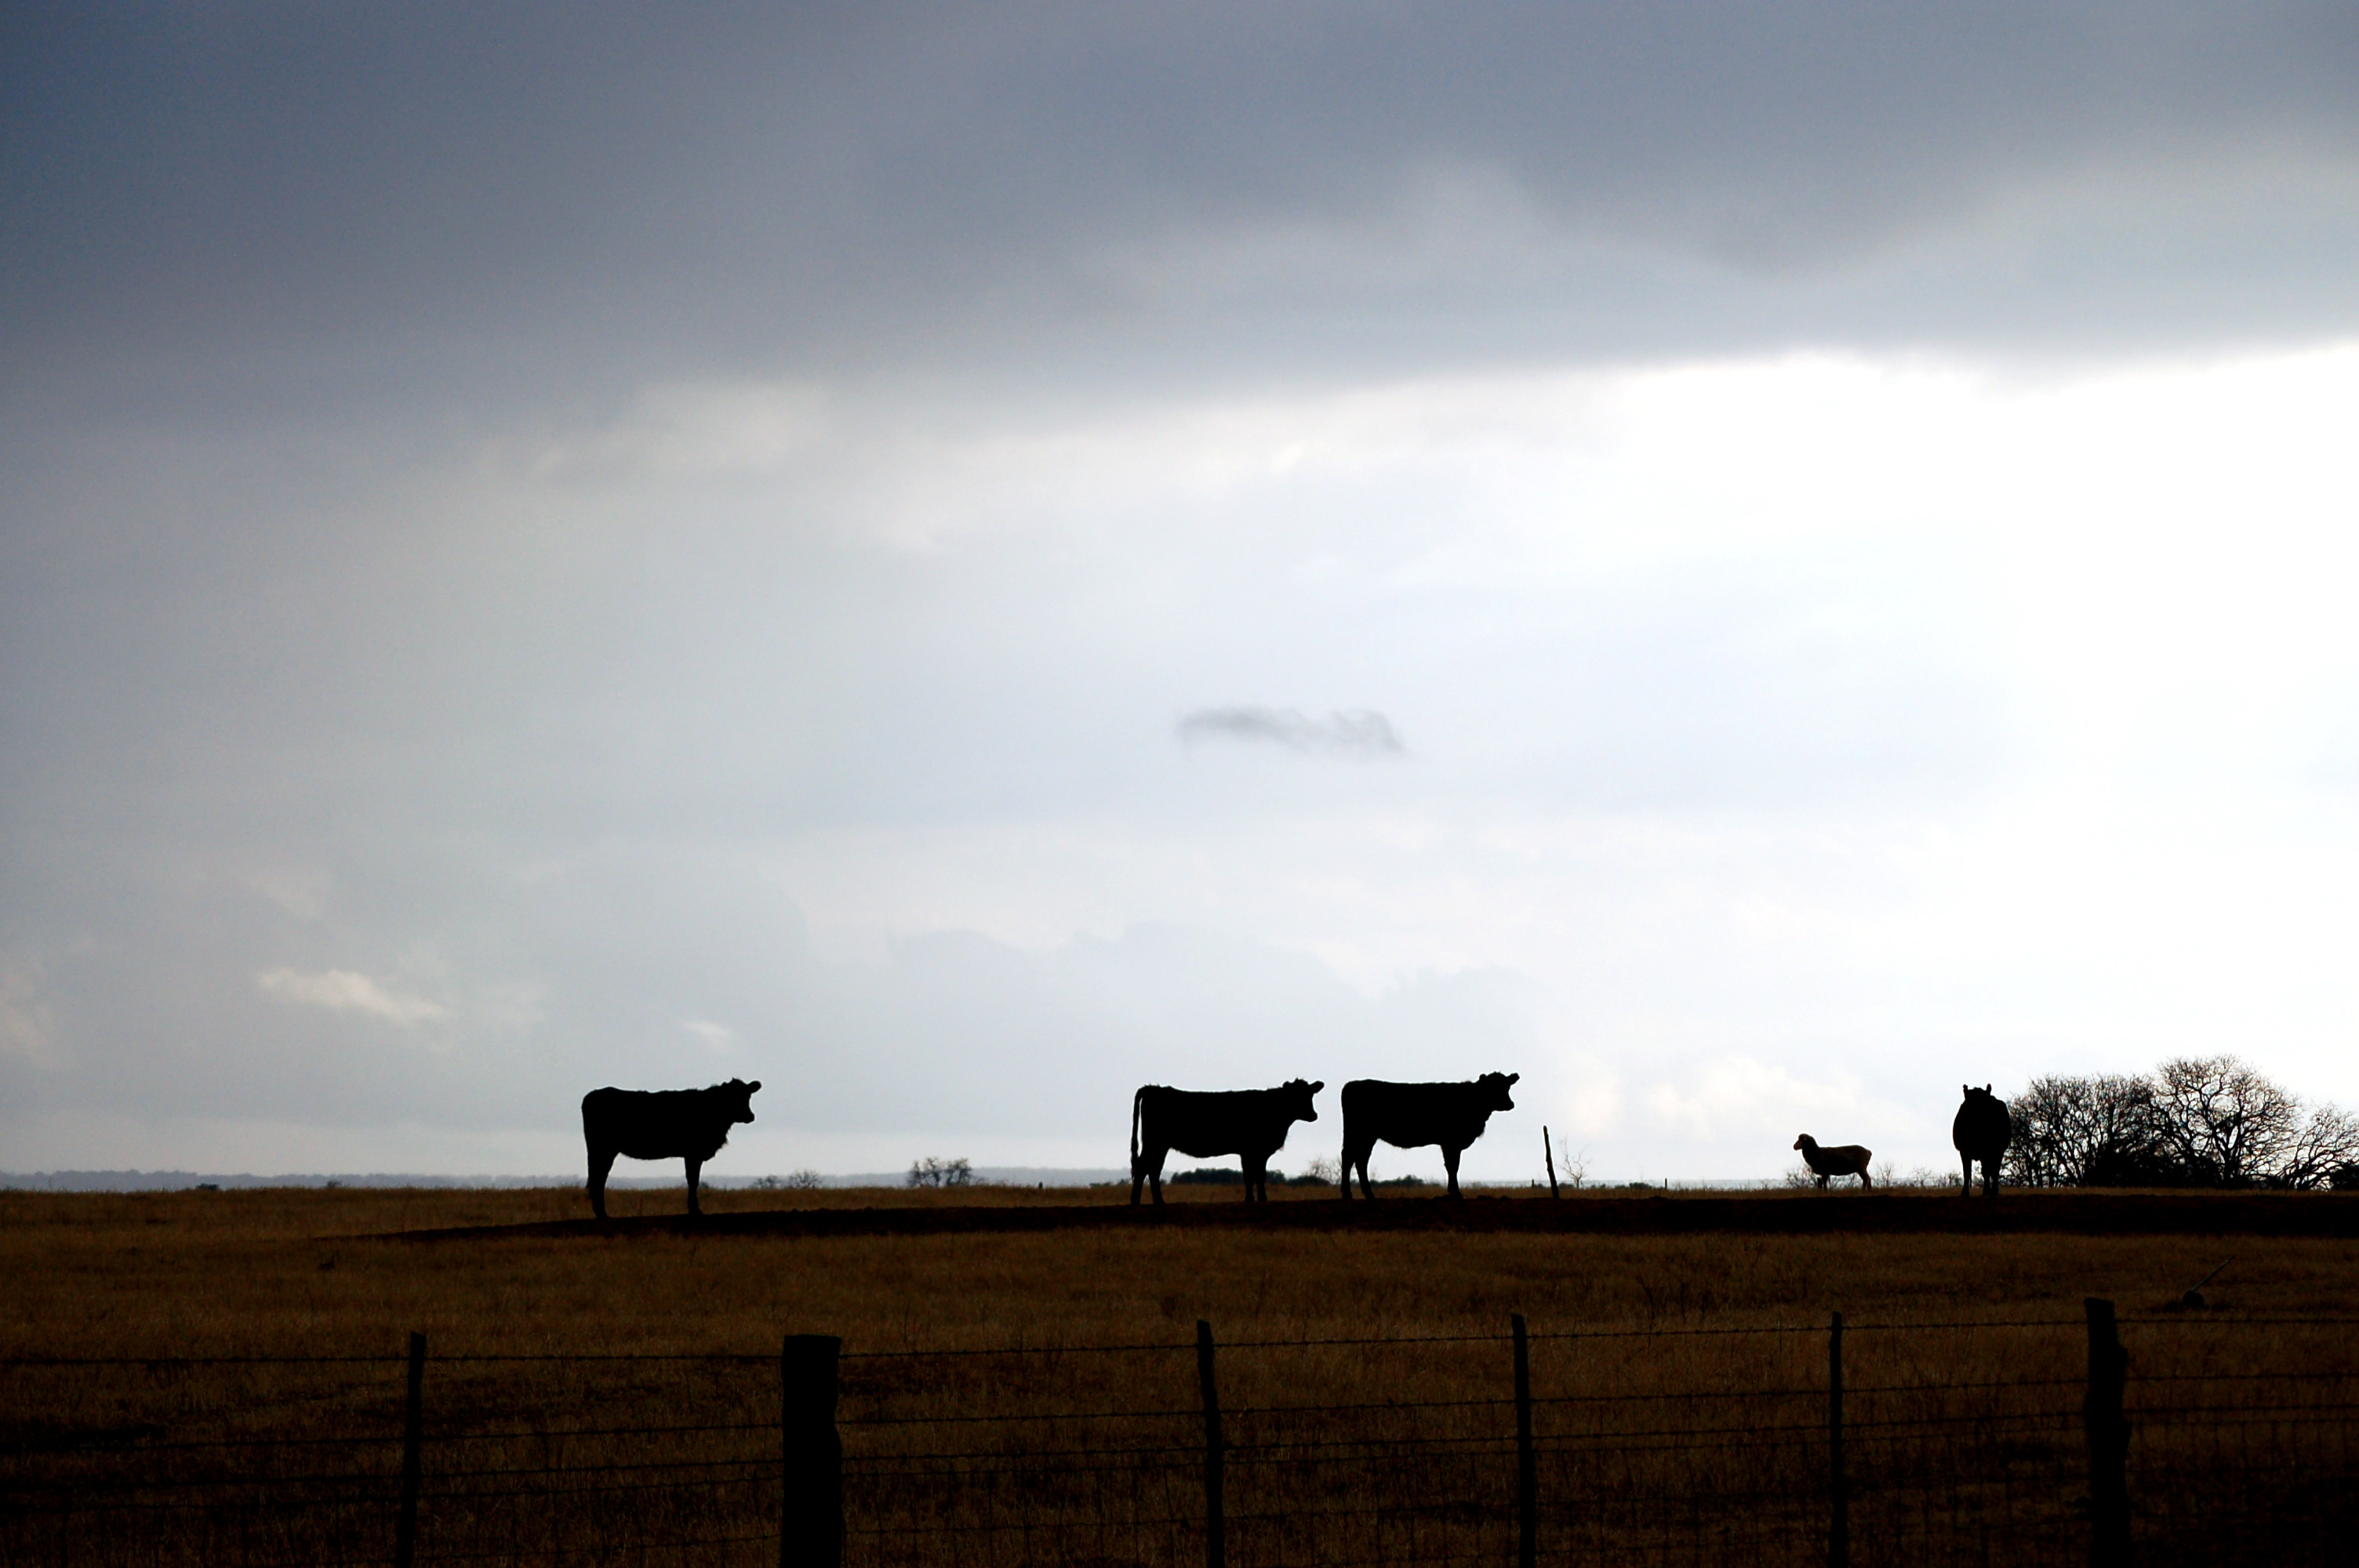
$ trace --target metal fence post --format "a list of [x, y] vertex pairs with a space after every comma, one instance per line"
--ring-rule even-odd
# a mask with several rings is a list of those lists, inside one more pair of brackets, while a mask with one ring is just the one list
[[2129, 1430], [2124, 1410], [2127, 1355], [2119, 1339], [2114, 1305], [2109, 1299], [2087, 1298], [2084, 1302], [2088, 1339], [2088, 1379], [2083, 1413], [2090, 1464], [2090, 1563], [2093, 1568], [2123, 1568], [2129, 1561], [2130, 1520], [2125, 1473]]
[[1517, 1568], [1535, 1568], [1537, 1536], [1537, 1485], [1527, 1322], [1522, 1314], [1511, 1314], [1514, 1353], [1514, 1379], [1517, 1431]]
[[835, 1421], [838, 1400], [838, 1369], [842, 1340], [833, 1336], [787, 1336], [783, 1341], [780, 1359], [782, 1492], [779, 1530], [779, 1568], [839, 1568], [842, 1557], [843, 1530], [842, 1445]]
[[426, 1337], [420, 1331], [409, 1335], [404, 1422], [402, 1472], [395, 1544], [395, 1568], [412, 1568], [415, 1553], [418, 1502], [421, 1478], [422, 1411], [422, 1386]]
[[1206, 1568], [1226, 1568], [1223, 1509], [1223, 1455], [1212, 1326], [1208, 1321], [1199, 1320], [1197, 1326], [1198, 1366], [1204, 1425], [1205, 1558]]
[[1829, 1345], [1829, 1396], [1828, 1417], [1830, 1483], [1830, 1522], [1828, 1541], [1828, 1568], [1847, 1568], [1849, 1539], [1848, 1496], [1843, 1442], [1843, 1314], [1838, 1311], [1832, 1314]]

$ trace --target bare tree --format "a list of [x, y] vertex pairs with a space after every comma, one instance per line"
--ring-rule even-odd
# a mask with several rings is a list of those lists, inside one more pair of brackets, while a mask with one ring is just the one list
[[2332, 1105], [2311, 1106], [2230, 1055], [2167, 1061], [2151, 1076], [2049, 1076], [2035, 1079], [2010, 1100], [2015, 1134], [2006, 1157], [2007, 1179], [2022, 1185], [2279, 1185], [2308, 1189], [2337, 1184], [2359, 1185], [2359, 1119]]
[[973, 1184], [975, 1179], [970, 1162], [964, 1158], [943, 1161], [934, 1157], [928, 1157], [912, 1162], [906, 1179], [909, 1187], [962, 1187]]
[[2359, 1164], [2359, 1119], [2332, 1104], [2310, 1108], [2279, 1155], [2271, 1179], [2287, 1186], [2305, 1190], [2344, 1184], [2351, 1179], [2344, 1173]]
[[2166, 1179], [2162, 1126], [2152, 1082], [2136, 1076], [2104, 1075], [2093, 1076], [2049, 1076], [2035, 1079], [2009, 1101], [2016, 1131], [2006, 1154], [2006, 1179], [2021, 1185], [2127, 1184]]
[[2230, 1054], [2203, 1058], [2180, 1058], [2164, 1063], [2154, 1076], [2155, 1098], [2168, 1148], [2190, 1178], [2208, 1184], [2244, 1185], [2272, 1176], [2299, 1133], [2302, 1108], [2299, 1099]]

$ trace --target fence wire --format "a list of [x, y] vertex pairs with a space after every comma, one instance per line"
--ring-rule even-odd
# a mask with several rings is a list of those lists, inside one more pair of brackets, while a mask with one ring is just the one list
[[[30, 1565], [391, 1563], [407, 1384], [398, 1357], [0, 1359], [0, 1562]], [[1207, 1453], [1196, 1345], [1156, 1344], [848, 1352], [838, 1366], [845, 1563], [866, 1567], [1194, 1568], [1207, 1559]], [[786, 1483], [777, 1358], [734, 1351], [706, 1356], [429, 1357], [425, 1371], [416, 1563], [635, 1563], [644, 1568], [738, 1568], [777, 1559]], [[1823, 1564], [1835, 1492], [1824, 1326], [1538, 1332], [1528, 1337], [1535, 1561], [1566, 1564]], [[1516, 1562], [1519, 1544], [1519, 1451], [1508, 1335], [1253, 1340], [1215, 1348], [1225, 1560], [1238, 1568]], [[1841, 1478], [1854, 1563], [2080, 1563], [2088, 1556], [2085, 1330], [2080, 1321], [2011, 1319], [1849, 1329]], [[2359, 1525], [2352, 1433], [2359, 1404], [2359, 1346], [2345, 1318], [2234, 1322], [2191, 1315], [2128, 1322], [2131, 1520], [2140, 1563], [2163, 1567], [2334, 1560]]]

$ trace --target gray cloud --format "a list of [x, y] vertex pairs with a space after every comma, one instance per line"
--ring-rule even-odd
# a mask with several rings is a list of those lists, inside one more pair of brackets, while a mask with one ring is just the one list
[[1183, 744], [1217, 741], [1273, 744], [1294, 751], [1350, 755], [1366, 759], [1404, 756], [1405, 748], [1391, 722], [1381, 711], [1357, 710], [1332, 712], [1323, 719], [1312, 719], [1298, 710], [1249, 706], [1201, 708], [1184, 715], [1176, 729]]
[[1081, 5], [842, 11], [716, 6], [658, 17], [629, 7], [219, 6], [150, 15], [12, 12], [0, 64], [0, 311], [13, 392], [30, 397], [69, 371], [124, 397], [172, 401], [201, 373], [212, 408], [266, 396], [302, 407], [324, 387], [432, 387], [444, 399], [593, 396], [647, 375], [1057, 364], [1093, 378], [1258, 377], [1505, 359], [1710, 351], [1795, 342], [2163, 346], [2359, 326], [2345, 279], [2359, 232], [2359, 24], [2343, 5], [1345, 6], [1306, 1], [1169, 13]]

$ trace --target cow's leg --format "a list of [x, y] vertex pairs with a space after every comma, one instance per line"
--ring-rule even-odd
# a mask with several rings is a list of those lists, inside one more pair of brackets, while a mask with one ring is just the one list
[[1873, 1190], [1873, 1183], [1866, 1166], [1862, 1166], [1858, 1173], [1862, 1184], [1863, 1190]]
[[1973, 1190], [1973, 1159], [1971, 1153], [1962, 1152], [1962, 1195], [1971, 1196]]
[[1160, 1173], [1169, 1152], [1168, 1149], [1157, 1148], [1147, 1152], [1144, 1157], [1146, 1173], [1151, 1187], [1153, 1204], [1160, 1207], [1165, 1202], [1161, 1189]]
[[1374, 1195], [1368, 1172], [1368, 1163], [1374, 1148], [1372, 1143], [1356, 1148], [1347, 1144], [1343, 1152], [1343, 1196], [1347, 1202], [1351, 1197], [1351, 1187], [1355, 1169], [1362, 1195], [1372, 1201]]
[[2000, 1184], [2000, 1159], [1987, 1158], [1983, 1162], [1984, 1180], [1984, 1190], [1985, 1197], [1995, 1197]]
[[1444, 1145], [1442, 1151], [1447, 1174], [1447, 1195], [1452, 1199], [1460, 1199], [1462, 1195], [1459, 1182], [1459, 1171], [1462, 1149]]
[[600, 1150], [593, 1146], [590, 1152], [588, 1190], [595, 1217], [603, 1221], [607, 1217], [604, 1201], [606, 1183], [616, 1155], [614, 1152]]
[[1139, 1206], [1146, 1181], [1147, 1167], [1143, 1156], [1135, 1154], [1133, 1158], [1132, 1170], [1133, 1182], [1130, 1201], [1132, 1206]]
[[692, 1155], [685, 1158], [688, 1195], [688, 1213], [692, 1216], [701, 1216], [699, 1191], [701, 1160]]

